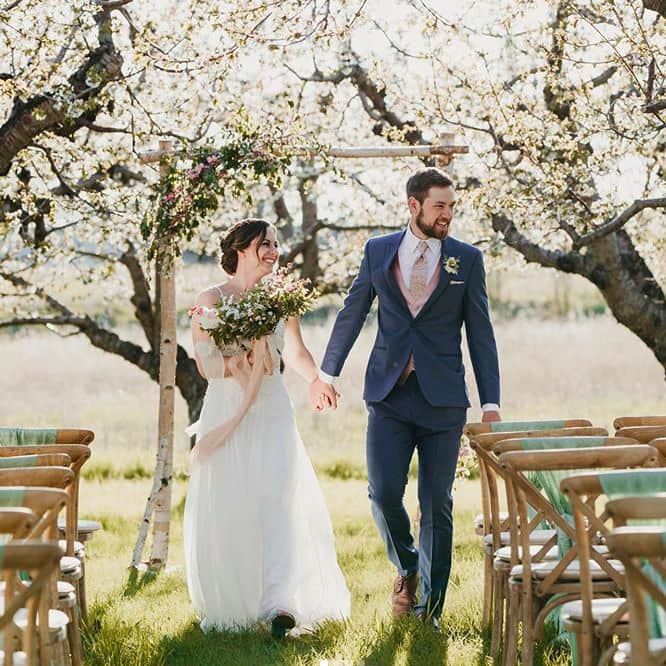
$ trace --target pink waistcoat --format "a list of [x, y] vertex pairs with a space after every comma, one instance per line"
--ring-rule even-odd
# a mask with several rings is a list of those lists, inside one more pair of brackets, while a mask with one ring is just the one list
[[[420, 310], [425, 304], [432, 294], [439, 282], [441, 267], [438, 261], [434, 272], [427, 284], [422, 298], [418, 300], [414, 299], [409, 289], [405, 284], [401, 272], [397, 255], [392, 267], [392, 273], [409, 308], [412, 317], [416, 317]], [[408, 361], [399, 378], [398, 383], [400, 386], [404, 383], [411, 372], [415, 369], [413, 356], [411, 353]]]

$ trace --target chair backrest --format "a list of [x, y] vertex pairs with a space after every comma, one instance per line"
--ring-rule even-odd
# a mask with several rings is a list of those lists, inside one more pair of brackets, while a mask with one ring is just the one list
[[9, 456], [2, 454], [0, 449], [0, 469], [6, 469], [20, 467], [26, 468], [29, 467], [51, 466], [68, 467], [71, 463], [71, 459], [67, 454], [61, 453], [51, 453]]
[[[655, 449], [646, 445], [633, 444], [629, 446], [609, 446], [585, 448], [518, 451], [510, 451], [499, 455], [499, 462], [506, 471], [515, 504], [510, 510], [512, 538], [512, 563], [518, 563], [518, 543], [522, 551], [520, 558], [525, 579], [531, 581], [530, 533], [543, 518], [551, 523], [558, 532], [558, 543], [561, 549], [561, 560], [536, 588], [537, 595], [544, 596], [550, 594], [552, 587], [575, 558], [579, 556], [578, 538], [568, 497], [559, 492], [560, 480], [576, 470], [602, 469], [637, 467], [656, 464], [657, 454]], [[589, 555], [617, 584], [621, 583], [620, 576], [602, 556], [593, 551]], [[528, 505], [537, 513], [532, 520], [528, 520]], [[539, 485], [535, 483], [534, 472], [540, 472]]]
[[13, 508], [0, 508], [0, 534], [9, 536], [13, 539], [26, 539], [38, 521], [37, 515], [30, 509], [26, 507], [15, 507]]
[[43, 537], [53, 540], [57, 539], [57, 516], [67, 503], [67, 493], [62, 489], [43, 487], [13, 486], [0, 487], [0, 507], [9, 508], [26, 507], [32, 510], [38, 519], [29, 536], [34, 539]]
[[32, 428], [0, 427], [0, 446], [13, 446], [32, 445], [55, 444], [80, 444], [89, 445], [94, 439], [94, 432], [88, 429], [70, 428], [66, 429], [50, 428]]
[[43, 467], [33, 467], [31, 468], [23, 467], [0, 469], [0, 486], [38, 486], [54, 488], [65, 488], [71, 484], [74, 478], [73, 472], [68, 467], [62, 467], [47, 466]]
[[[660, 654], [651, 654], [648, 647], [650, 638], [666, 638], [666, 493], [658, 496], [626, 497], [609, 501], [605, 508], [617, 526], [605, 539], [611, 552], [625, 564], [630, 616], [631, 661], [638, 664], [662, 664], [666, 662], [666, 647], [661, 649]], [[642, 521], [658, 521], [658, 524], [644, 525], [627, 525], [633, 520]]]
[[[666, 520], [666, 494], [660, 493], [655, 495], [639, 496], [634, 495], [620, 498], [606, 502], [605, 508], [606, 512], [612, 521], [615, 527], [621, 527], [626, 526], [631, 521], [659, 521]], [[666, 476], [666, 469], [663, 474]]]
[[510, 451], [530, 451], [554, 449], [571, 449], [610, 446], [614, 445], [623, 446], [638, 444], [636, 440], [625, 437], [593, 436], [556, 436], [552, 437], [511, 438], [500, 441], [492, 449], [498, 455]]
[[648, 443], [652, 440], [657, 438], [666, 437], [666, 425], [639, 425], [637, 426], [626, 426], [618, 429], [615, 434], [618, 436], [630, 437], [637, 440], [642, 443]]
[[[3, 611], [0, 617], [0, 629], [3, 633], [4, 663], [11, 663], [16, 632], [12, 630], [14, 617], [18, 610], [25, 607], [27, 611], [27, 623], [21, 632], [21, 647], [26, 654], [26, 664], [38, 664], [37, 647], [37, 616], [43, 595], [48, 593], [48, 586], [56, 571], [62, 552], [57, 544], [37, 542], [12, 543], [0, 545], [0, 567], [2, 571], [5, 585], [5, 601]], [[23, 585], [18, 582], [19, 571], [27, 571], [31, 579], [31, 585]], [[48, 608], [44, 608], [45, 613], [40, 613], [40, 622], [48, 622], [47, 616]]]
[[584, 419], [578, 419], [570, 418], [568, 419], [528, 420], [502, 421], [490, 422], [486, 423], [480, 422], [469, 423], [465, 425], [463, 430], [464, 434], [471, 438], [475, 435], [486, 433], [497, 433], [552, 430], [573, 427], [583, 427], [592, 425], [591, 421]]
[[642, 426], [666, 425], [666, 415], [662, 416], [627, 416], [614, 418], [613, 427], [617, 430], [625, 427]]
[[[471, 435], [470, 444], [477, 456], [479, 463], [483, 520], [483, 535], [492, 534], [492, 540], [493, 550], [497, 550], [501, 544], [501, 532], [507, 529], [500, 520], [500, 489], [499, 484], [504, 482], [504, 471], [499, 464], [496, 456], [493, 452], [493, 447], [500, 441], [511, 438], [578, 436], [600, 436], [608, 434], [606, 429], [587, 426], [566, 428], [558, 428], [551, 430], [521, 430], [514, 432], [487, 432]], [[490, 424], [481, 424], [485, 427]]]

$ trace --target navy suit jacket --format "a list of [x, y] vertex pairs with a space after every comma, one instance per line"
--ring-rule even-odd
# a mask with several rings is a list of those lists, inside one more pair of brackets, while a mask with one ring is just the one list
[[360, 269], [337, 315], [321, 367], [324, 373], [334, 376], [340, 375], [349, 352], [360, 332], [374, 299], [378, 298], [378, 331], [366, 370], [364, 400], [373, 402], [383, 400], [395, 386], [412, 353], [417, 377], [423, 394], [431, 405], [441, 407], [470, 407], [461, 350], [461, 330], [464, 322], [470, 354], [482, 404], [500, 402], [500, 382], [497, 350], [489, 312], [482, 253], [475, 247], [451, 237], [445, 238], [441, 243], [441, 262], [448, 256], [459, 259], [459, 270], [454, 276], [442, 267], [439, 283], [416, 317], [412, 316], [391, 269], [405, 231], [369, 239], [366, 244]]

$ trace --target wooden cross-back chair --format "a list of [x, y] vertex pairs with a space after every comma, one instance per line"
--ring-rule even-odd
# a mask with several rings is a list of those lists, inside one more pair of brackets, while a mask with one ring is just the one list
[[[607, 536], [607, 543], [613, 554], [625, 563], [630, 617], [630, 643], [620, 643], [614, 657], [615, 664], [625, 666], [632, 664], [638, 666], [661, 666], [666, 663], [666, 634], [661, 626], [661, 636], [651, 637], [648, 619], [648, 595], [652, 604], [658, 604], [662, 609], [666, 609], [666, 495], [649, 497], [628, 497], [609, 501], [605, 507], [617, 527]], [[658, 521], [659, 525], [626, 525], [633, 520], [642, 521]], [[651, 568], [651, 576], [644, 570], [647, 562]]]
[[[93, 430], [78, 428], [34, 428], [0, 427], [0, 447], [11, 447], [46, 446], [76, 444], [89, 447], [93, 441], [95, 436]], [[93, 536], [95, 531], [101, 529], [101, 525], [96, 521], [79, 521], [77, 512], [77, 528], [75, 539], [84, 542]], [[78, 511], [78, 479], [74, 487], [75, 505]]]
[[91, 452], [90, 445], [94, 439], [94, 432], [87, 429], [70, 428], [66, 429], [42, 428], [0, 428], [0, 456], [13, 456], [29, 454], [46, 454], [52, 452], [66, 453], [72, 460], [70, 467], [76, 476], [68, 489], [70, 499], [68, 503], [66, 516], [59, 521], [59, 526], [67, 556], [76, 558], [80, 561], [81, 577], [76, 584], [81, 616], [85, 621], [87, 615], [87, 601], [85, 581], [85, 550], [84, 545], [102, 525], [97, 521], [79, 519], [79, 493], [81, 469], [90, 456]]
[[[56, 523], [59, 512], [66, 507], [67, 493], [61, 488], [19, 486], [0, 486], [0, 507], [13, 511], [19, 510], [24, 507], [32, 511], [37, 518], [29, 532], [24, 536], [32, 541], [42, 541], [56, 546], [59, 555], [58, 562], [63, 550], [56, 544], [57, 530]], [[63, 643], [67, 644], [67, 630], [68, 618], [66, 614], [50, 611], [57, 606], [57, 586], [58, 568], [52, 574], [40, 607], [39, 637], [41, 654], [53, 658], [58, 652], [65, 653]], [[20, 626], [25, 627], [25, 616]]]
[[[655, 449], [646, 445], [633, 444], [628, 446], [604, 446], [591, 448], [509, 451], [499, 455], [499, 462], [506, 472], [512, 539], [512, 567], [509, 579], [509, 600], [510, 614], [514, 619], [522, 616], [522, 633], [523, 639], [522, 664], [531, 666], [534, 652], [534, 641], [541, 637], [544, 621], [553, 610], [567, 601], [579, 598], [581, 593], [579, 551], [573, 518], [568, 518], [564, 499], [555, 490], [557, 497], [549, 497], [534, 483], [534, 475], [562, 474], [577, 470], [639, 467], [656, 464], [657, 454]], [[594, 594], [616, 594], [621, 585], [621, 564], [605, 558], [601, 552], [591, 549], [590, 557], [593, 562], [590, 566]], [[533, 560], [530, 550], [530, 532], [543, 520], [548, 521], [558, 532], [558, 545], [561, 549], [561, 557], [554, 560]], [[515, 621], [508, 625], [504, 663], [508, 666], [516, 663], [519, 622]], [[534, 518], [529, 519], [528, 506], [535, 512]]]
[[[624, 478], [627, 482], [640, 477], [650, 482], [648, 488], [666, 491], [666, 470], [654, 469], [627, 472], [582, 473], [562, 480], [561, 489], [569, 499], [574, 519], [581, 563], [581, 599], [565, 604], [562, 611], [565, 627], [577, 635], [578, 657], [580, 666], [586, 666], [596, 663], [600, 659], [605, 663], [613, 649], [613, 636], [626, 637], [628, 631], [627, 614], [628, 608], [624, 597], [608, 598], [595, 598], [591, 585], [589, 568], [590, 550], [594, 541], [605, 540], [609, 533], [611, 516], [602, 500], [605, 493], [602, 483], [603, 478]], [[636, 483], [634, 493], [639, 494], [641, 487]], [[624, 591], [624, 581], [620, 580], [620, 586]]]
[[[53, 609], [60, 608], [63, 613], [59, 615], [57, 610], [50, 611], [47, 625], [49, 646], [56, 652], [66, 640], [72, 655], [72, 662], [76, 665], [81, 664], [81, 645], [78, 612], [80, 601], [77, 593], [82, 575], [81, 565], [77, 558], [65, 555], [60, 558], [60, 568], [59, 575], [53, 582], [50, 604]], [[74, 473], [67, 467], [44, 467], [18, 468], [0, 468], [0, 504], [2, 503], [3, 491], [6, 498], [10, 498], [13, 486], [17, 496], [11, 500], [15, 506], [26, 500], [20, 497], [26, 487], [59, 490], [64, 494], [66, 506], [70, 498], [65, 489], [73, 483]], [[30, 537], [40, 537], [58, 543], [57, 517], [63, 506], [58, 502], [42, 517]]]
[[[482, 534], [484, 541], [484, 586], [483, 617], [484, 628], [492, 618], [491, 653], [495, 657], [498, 653], [508, 608], [504, 606], [507, 593], [504, 584], [506, 577], [503, 570], [505, 566], [503, 562], [496, 562], [495, 555], [501, 548], [506, 548], [510, 543], [510, 531], [507, 513], [500, 510], [500, 496], [505, 474], [492, 450], [498, 442], [511, 438], [578, 436], [603, 436], [608, 434], [604, 428], [588, 426], [574, 426], [567, 428], [546, 429], [499, 432], [486, 432], [475, 434], [473, 426], [480, 424], [468, 424], [470, 444], [477, 456], [480, 474], [482, 509]], [[531, 536], [533, 544], [543, 544], [553, 536], [554, 532], [550, 530], [534, 531]], [[581, 423], [582, 419], [558, 420], [554, 423]], [[544, 424], [546, 422], [530, 422], [530, 426], [536, 423]], [[488, 424], [481, 424], [487, 431]]]
[[[0, 545], [0, 568], [3, 574], [4, 592], [0, 617], [0, 629], [3, 637], [2, 664], [16, 663], [15, 658], [28, 666], [52, 664], [51, 654], [41, 637], [41, 631], [38, 625], [38, 619], [48, 597], [48, 588], [62, 552], [57, 544], [24, 541]], [[19, 580], [19, 572], [27, 572], [32, 580], [30, 585], [21, 584]]]

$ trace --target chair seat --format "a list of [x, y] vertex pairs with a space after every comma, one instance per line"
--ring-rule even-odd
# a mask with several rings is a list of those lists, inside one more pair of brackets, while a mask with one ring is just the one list
[[[592, 616], [594, 624], [600, 624], [604, 622], [624, 604], [626, 600], [623, 598], [596, 598], [591, 601]], [[562, 606], [562, 618], [564, 622], [581, 623], [583, 618], [583, 609], [582, 600], [569, 601]], [[620, 620], [623, 624], [628, 622], [628, 614], [624, 614]]]
[[[475, 532], [480, 535], [484, 534], [483, 533], [483, 524], [484, 522], [483, 513], [478, 513], [474, 518], [473, 525], [474, 523]], [[509, 515], [508, 512], [500, 512], [499, 517], [500, 523], [504, 523], [508, 519]]]
[[[614, 664], [621, 666], [626, 666], [631, 663], [631, 646], [629, 642], [623, 642], [618, 645], [617, 650], [614, 656]], [[648, 649], [653, 656], [662, 651], [666, 650], [666, 638], [655, 638], [649, 640]], [[636, 664], [633, 666], [640, 666], [642, 665]]]
[[[554, 530], [534, 530], [530, 535], [530, 543], [536, 545], [542, 545], [548, 542], [556, 534]], [[500, 541], [502, 546], [510, 545], [511, 541], [511, 537], [510, 532], [500, 532]], [[484, 545], [492, 547], [492, 534], [489, 534], [484, 537]]]
[[[54, 609], [49, 609], [48, 616], [49, 631], [51, 640], [59, 641], [66, 639], [66, 628], [70, 618], [62, 611]], [[20, 608], [15, 614], [13, 619], [16, 626], [22, 631], [26, 629], [29, 623], [28, 616], [28, 610], [25, 608]], [[0, 614], [4, 613], [4, 598], [0, 598]], [[39, 626], [39, 615], [36, 622]]]
[[[81, 556], [85, 554], [85, 547], [83, 543], [79, 541], [74, 541], [74, 552], [75, 556], [80, 559]], [[66, 552], [67, 543], [65, 539], [60, 539], [58, 543], [61, 548]]]
[[[102, 529], [102, 524], [98, 521], [87, 519], [78, 519], [78, 530], [81, 532], [93, 532]], [[58, 519], [58, 529], [64, 530], [66, 525], [65, 517], [61, 516]]]
[[[549, 560], [531, 564], [532, 574], [534, 579], [541, 580], [545, 579], [553, 570], [559, 562], [558, 560]], [[560, 580], [567, 581], [575, 581], [580, 580], [580, 564], [578, 560], [574, 560], [567, 567], [560, 576]], [[608, 575], [595, 561], [590, 561], [590, 572], [592, 580], [610, 580]], [[511, 570], [510, 574], [511, 578], [518, 580], [522, 580], [523, 574], [523, 565], [516, 565]], [[624, 574], [624, 567], [619, 560], [608, 560], [608, 563], [620, 574]]]
[[[14, 652], [12, 656], [14, 666], [27, 666], [27, 656], [25, 652]], [[4, 666], [5, 662], [5, 652], [2, 650], [0, 650], [0, 666]]]
[[81, 565], [80, 560], [73, 556], [64, 556], [60, 558], [60, 570], [61, 574], [66, 575], [73, 575], [82, 574]]
[[[499, 560], [507, 563], [511, 561], [511, 546], [506, 546], [497, 550], [494, 555]], [[549, 549], [544, 558], [546, 560], [558, 559], [559, 555], [557, 545]], [[536, 555], [542, 548], [542, 546], [536, 545], [532, 545], [529, 550], [532, 557]], [[522, 547], [518, 546], [518, 557], [522, 559]]]
[[[57, 583], [57, 590], [59, 598], [65, 598], [70, 594], [75, 592], [75, 587], [68, 582], [58, 580]], [[4, 595], [5, 581], [0, 581], [0, 595]], [[29, 580], [27, 581], [23, 581], [24, 584], [28, 586], [32, 583]]]

